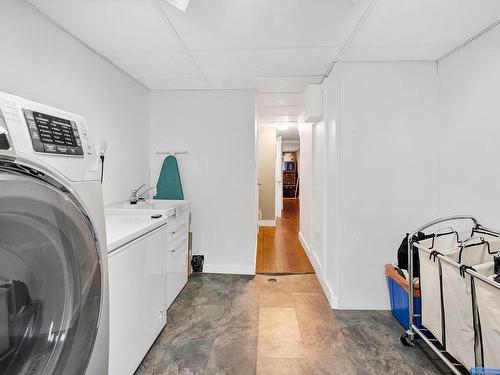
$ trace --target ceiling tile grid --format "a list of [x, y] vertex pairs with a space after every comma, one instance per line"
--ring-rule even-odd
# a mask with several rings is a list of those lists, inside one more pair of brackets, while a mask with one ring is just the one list
[[320, 83], [334, 61], [392, 61], [435, 60], [500, 19], [500, 0], [492, 0], [246, 0], [191, 0], [185, 13], [163, 0], [27, 0], [59, 25], [151, 89], [253, 89], [263, 93], [301, 93], [307, 84]]
[[378, 0], [370, 13], [342, 56], [342, 60], [366, 61], [371, 60], [436, 60], [481, 31], [500, 19], [500, 1], [496, 0], [417, 0]]

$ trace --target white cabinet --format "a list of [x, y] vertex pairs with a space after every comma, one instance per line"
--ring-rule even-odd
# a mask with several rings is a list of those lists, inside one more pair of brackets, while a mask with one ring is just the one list
[[314, 124], [322, 120], [323, 116], [323, 93], [321, 84], [311, 84], [306, 86], [304, 95], [305, 105], [304, 111], [302, 115], [302, 121], [306, 123], [310, 123]]
[[[149, 204], [155, 204], [156, 209], [152, 210], [147, 207], [132, 209], [116, 208], [107, 210], [108, 258], [110, 313], [110, 344], [109, 375], [132, 375], [165, 325], [168, 309], [187, 282], [188, 272], [189, 203], [183, 202], [156, 201]], [[153, 219], [151, 215], [162, 213], [162, 218]]]
[[122, 375], [133, 374], [154, 341], [166, 323], [167, 289], [167, 266], [170, 260], [170, 253], [167, 249], [169, 231], [165, 225], [110, 253], [108, 265], [109, 271], [110, 321], [110, 354], [109, 375]]
[[169, 241], [168, 241], [167, 264], [167, 280], [166, 309], [170, 306], [187, 282], [188, 278], [188, 244], [189, 222], [189, 210], [176, 210], [176, 214], [168, 218], [167, 224]]

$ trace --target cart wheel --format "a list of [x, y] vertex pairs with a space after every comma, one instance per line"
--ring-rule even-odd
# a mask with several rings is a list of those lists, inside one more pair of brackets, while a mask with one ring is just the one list
[[413, 342], [409, 337], [407, 333], [405, 332], [400, 336], [400, 340], [403, 345], [403, 346], [410, 347], [414, 347], [414, 343]]

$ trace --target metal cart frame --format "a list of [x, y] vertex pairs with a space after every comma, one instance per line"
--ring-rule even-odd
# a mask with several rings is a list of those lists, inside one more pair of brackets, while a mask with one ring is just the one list
[[[408, 234], [408, 261], [409, 283], [409, 329], [402, 334], [401, 341], [405, 346], [414, 346], [415, 335], [418, 335], [449, 368], [455, 375], [461, 375], [464, 373], [457, 369], [457, 366], [463, 367], [461, 364], [453, 363], [444, 355], [447, 352], [439, 349], [424, 333], [420, 328], [415, 325], [414, 320], [415, 316], [414, 311], [414, 282], [413, 257], [415, 248], [420, 249], [427, 252], [425, 247], [419, 244], [414, 244], [414, 236], [418, 233], [423, 231], [438, 224], [451, 221], [466, 220], [471, 220], [474, 224], [473, 229], [481, 229], [496, 234], [500, 235], [500, 231], [487, 228], [479, 224], [478, 220], [474, 216], [466, 215], [458, 215], [440, 218], [427, 223]], [[500, 284], [496, 283], [472, 270], [467, 268], [464, 271], [472, 277], [480, 280], [500, 290]], [[452, 264], [447, 258], [439, 254], [435, 256], [444, 262]]]

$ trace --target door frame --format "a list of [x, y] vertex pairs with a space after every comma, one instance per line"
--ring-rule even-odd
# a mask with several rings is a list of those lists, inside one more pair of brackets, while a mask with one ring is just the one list
[[282, 218], [283, 200], [283, 184], [282, 161], [282, 157], [283, 159], [282, 152], [283, 148], [282, 147], [282, 136], [276, 136], [276, 144], [275, 149], [276, 147], [275, 158], [275, 214], [276, 218]]

